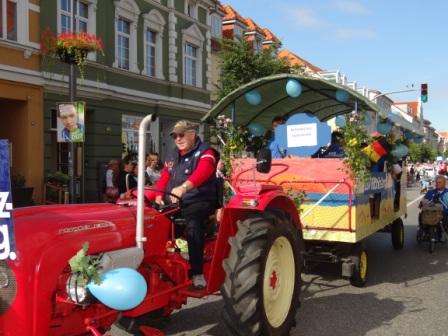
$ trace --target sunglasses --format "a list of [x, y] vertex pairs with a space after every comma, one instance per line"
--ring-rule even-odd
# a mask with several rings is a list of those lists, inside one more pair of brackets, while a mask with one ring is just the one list
[[172, 139], [176, 140], [178, 138], [183, 138], [185, 137], [185, 133], [174, 133], [171, 135]]

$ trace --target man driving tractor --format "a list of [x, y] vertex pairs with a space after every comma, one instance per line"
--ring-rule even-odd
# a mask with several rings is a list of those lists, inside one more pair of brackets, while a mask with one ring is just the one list
[[191, 265], [190, 274], [192, 278], [194, 288], [203, 289], [207, 285], [203, 275], [203, 256], [206, 225], [210, 216], [215, 213], [217, 202], [217, 191], [216, 170], [220, 155], [207, 144], [201, 141], [194, 126], [186, 120], [181, 120], [175, 124], [170, 134], [175, 142], [176, 148], [167, 159], [159, 181], [154, 188], [164, 190], [173, 194], [164, 196], [160, 192], [156, 193], [155, 202], [160, 205], [167, 203], [175, 203], [181, 200], [180, 204], [182, 217], [186, 219], [186, 236], [188, 243], [189, 260]]

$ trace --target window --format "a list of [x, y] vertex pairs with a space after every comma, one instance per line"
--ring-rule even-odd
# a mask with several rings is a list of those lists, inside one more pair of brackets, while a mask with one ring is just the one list
[[[134, 0], [116, 0], [113, 1], [115, 8], [115, 58], [113, 66], [117, 68], [127, 70], [136, 73], [140, 73], [137, 60], [137, 26], [140, 14], [140, 8]], [[141, 33], [141, 43], [144, 43], [145, 33]]]
[[241, 27], [237, 26], [235, 26], [234, 31], [234, 35], [235, 39], [242, 39], [243, 37], [244, 31]]
[[17, 0], [0, 0], [0, 38], [11, 40], [13, 41], [17, 41]]
[[196, 4], [191, 0], [186, 0], [185, 3], [185, 14], [189, 16], [189, 17], [196, 18]]
[[119, 68], [129, 70], [129, 56], [130, 34], [130, 22], [120, 17], [117, 22], [117, 58], [118, 64], [117, 64]]
[[146, 32], [145, 44], [146, 50], [146, 71], [148, 76], [155, 77], [156, 75], [156, 37], [157, 33], [153, 31], [148, 29]]
[[184, 76], [185, 80], [185, 84], [195, 86], [197, 85], [196, 70], [197, 72], [197, 47], [194, 46], [188, 43], [185, 44], [184, 59], [184, 69], [185, 73]]
[[259, 39], [255, 39], [254, 42], [254, 49], [255, 53], [257, 53], [261, 51], [262, 47], [262, 41]]
[[[76, 22], [75, 31], [88, 32], [89, 12], [89, 4], [83, 1], [73, 0]], [[61, 33], [65, 33], [71, 31], [72, 19], [72, 0], [60, 0], [60, 29]]]
[[220, 16], [215, 14], [211, 15], [211, 33], [212, 37], [217, 38], [221, 38], [222, 36], [222, 20]]
[[163, 15], [155, 9], [143, 15], [144, 21], [144, 60], [144, 66], [143, 73], [149, 76], [161, 79], [164, 79], [163, 68], [163, 37], [165, 22]]

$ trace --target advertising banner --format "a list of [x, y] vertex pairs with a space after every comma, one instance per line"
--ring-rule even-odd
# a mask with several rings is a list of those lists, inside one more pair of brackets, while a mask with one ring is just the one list
[[85, 116], [85, 109], [86, 105], [85, 102], [79, 101], [75, 102], [66, 102], [57, 104], [57, 142], [84, 142], [85, 136], [84, 126]]
[[10, 167], [10, 162], [9, 145], [7, 140], [0, 140], [0, 237], [0, 260], [10, 259], [15, 261], [16, 257], [16, 250], [14, 236], [14, 229], [12, 211], [13, 208], [12, 203], [11, 184]]

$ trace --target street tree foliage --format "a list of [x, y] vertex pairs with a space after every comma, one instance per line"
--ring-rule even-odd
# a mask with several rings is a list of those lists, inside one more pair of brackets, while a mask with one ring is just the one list
[[239, 39], [236, 41], [228, 39], [222, 40], [221, 61], [221, 76], [218, 82], [218, 92], [217, 103], [228, 94], [242, 85], [250, 82], [256, 79], [271, 75], [283, 73], [302, 73], [303, 69], [299, 66], [290, 66], [286, 58], [279, 58], [275, 52], [276, 47], [264, 48], [256, 54], [250, 43], [244, 40]]
[[409, 148], [409, 155], [412, 161], [415, 162], [419, 162], [431, 160], [435, 160], [436, 156], [437, 156], [437, 152], [432, 149], [428, 144], [422, 144], [410, 143]]

